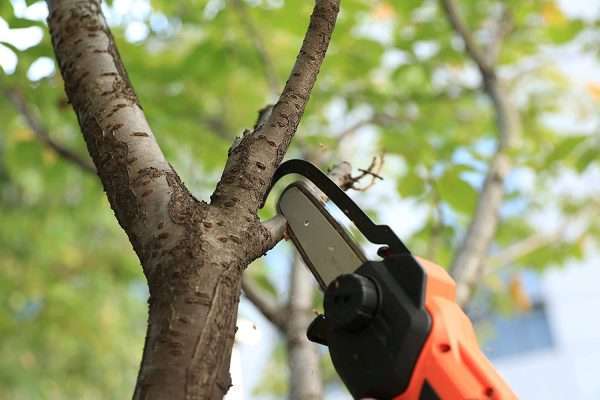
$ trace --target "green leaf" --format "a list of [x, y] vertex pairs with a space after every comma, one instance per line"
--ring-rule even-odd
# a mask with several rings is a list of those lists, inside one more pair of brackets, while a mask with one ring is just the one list
[[578, 158], [575, 164], [577, 172], [581, 173], [585, 172], [588, 167], [594, 162], [598, 162], [600, 158], [600, 147], [592, 147], [585, 150]]
[[576, 20], [574, 21], [568, 21], [562, 24], [553, 25], [547, 30], [548, 36], [555, 44], [563, 44], [574, 39], [576, 35], [582, 31], [585, 26], [582, 20]]
[[276, 287], [267, 273], [264, 263], [260, 262], [255, 262], [252, 266], [247, 272], [251, 278], [257, 285], [261, 289], [265, 291], [274, 297], [277, 297], [278, 293]]
[[466, 214], [471, 213], [475, 206], [478, 194], [476, 190], [468, 183], [460, 177], [460, 173], [463, 172], [463, 167], [458, 168], [451, 168], [444, 172], [442, 176], [436, 180], [436, 185], [442, 199], [450, 205], [455, 211]]
[[423, 196], [426, 192], [426, 187], [424, 181], [424, 179], [419, 176], [414, 169], [410, 169], [408, 173], [398, 179], [397, 184], [397, 189], [401, 197], [414, 197]]
[[556, 146], [555, 144], [554, 150], [550, 152], [546, 158], [545, 162], [548, 164], [553, 164], [557, 161], [561, 160], [565, 158], [572, 153], [575, 148], [589, 138], [589, 136], [570, 136], [561, 140]]
[[288, 382], [289, 374], [285, 364], [286, 350], [282, 342], [279, 342], [274, 348], [269, 358], [262, 378], [253, 389], [253, 393], [255, 396], [266, 395], [274, 395], [281, 398], [288, 392]]

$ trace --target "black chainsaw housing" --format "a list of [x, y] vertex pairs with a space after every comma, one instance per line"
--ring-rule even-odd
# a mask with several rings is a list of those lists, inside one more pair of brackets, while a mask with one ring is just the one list
[[410, 254], [388, 256], [382, 261], [367, 261], [352, 274], [342, 275], [330, 283], [325, 294], [325, 315], [317, 317], [307, 332], [309, 339], [328, 346], [333, 365], [354, 398], [391, 399], [405, 391], [408, 386], [414, 367], [431, 327], [431, 320], [424, 306], [426, 276], [423, 269]]
[[[271, 187], [281, 178], [289, 174], [300, 174], [317, 186], [354, 224], [370, 243], [383, 245], [379, 252], [384, 261], [367, 261], [352, 273], [340, 275], [327, 286], [324, 303], [325, 315], [318, 315], [308, 328], [307, 335], [309, 340], [328, 346], [333, 365], [354, 398], [391, 399], [407, 390], [414, 367], [431, 328], [431, 320], [424, 306], [426, 281], [425, 272], [404, 244], [388, 225], [376, 225], [340, 188], [315, 166], [303, 160], [289, 160], [279, 166], [272, 179]], [[423, 399], [433, 397], [424, 385]], [[318, 272], [312, 271], [317, 280], [321, 281]]]

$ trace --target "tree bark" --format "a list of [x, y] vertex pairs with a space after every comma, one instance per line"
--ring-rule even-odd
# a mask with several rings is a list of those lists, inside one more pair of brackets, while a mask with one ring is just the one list
[[521, 134], [520, 116], [497, 75], [494, 58], [498, 53], [501, 40], [505, 30], [501, 30], [494, 44], [493, 57], [485, 57], [485, 53], [476, 44], [472, 34], [467, 27], [459, 14], [454, 0], [441, 0], [441, 5], [451, 26], [464, 42], [466, 52], [479, 69], [483, 84], [483, 89], [491, 101], [495, 112], [495, 122], [497, 134], [497, 143], [495, 152], [490, 161], [482, 189], [473, 215], [467, 231], [451, 263], [450, 270], [457, 284], [457, 301], [462, 307], [467, 303], [477, 282], [485, 268], [485, 262], [496, 232], [500, 217], [499, 212], [504, 198], [504, 181], [511, 168], [511, 161], [508, 153], [512, 144]]
[[48, 23], [55, 53], [65, 84], [66, 93], [77, 115], [88, 149], [118, 221], [127, 234], [140, 261], [150, 289], [148, 327], [140, 370], [134, 395], [135, 399], [221, 399], [230, 385], [228, 372], [243, 269], [276, 243], [260, 222], [256, 213], [274, 171], [283, 157], [298, 125], [329, 43], [339, 8], [339, 0], [318, 0], [301, 50], [289, 80], [269, 120], [249, 134], [233, 149], [210, 204], [195, 199], [181, 181], [160, 150], [136, 96], [100, 8], [100, 0], [48, 0], [49, 12]]

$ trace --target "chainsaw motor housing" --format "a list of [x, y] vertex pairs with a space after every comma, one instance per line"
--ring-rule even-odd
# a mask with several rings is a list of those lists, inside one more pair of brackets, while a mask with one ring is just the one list
[[[280, 195], [276, 209], [287, 221], [287, 233], [324, 292], [324, 313], [316, 317], [307, 330], [308, 339], [327, 346], [335, 369], [355, 399], [372, 398], [383, 400], [444, 400], [465, 399], [514, 400], [515, 396], [480, 349], [472, 324], [456, 301], [456, 284], [443, 268], [427, 260], [414, 256], [388, 225], [376, 225], [343, 191], [315, 166], [303, 160], [290, 160], [280, 165], [273, 178], [272, 185], [285, 175], [300, 174], [322, 193], [316, 193], [303, 181], [292, 183]], [[322, 194], [332, 201], [370, 243], [381, 245], [378, 252], [381, 261], [367, 259], [358, 245], [324, 207]]]
[[[367, 261], [353, 273], [342, 275], [330, 283], [325, 292], [324, 306], [325, 314], [315, 320], [308, 330], [308, 338], [328, 346], [333, 365], [354, 398], [367, 398], [390, 399], [407, 389], [413, 370], [431, 327], [431, 319], [424, 306], [423, 297], [426, 276], [418, 262], [410, 255], [387, 256], [383, 261]], [[407, 286], [423, 289], [418, 293], [409, 293], [403, 288]], [[407, 276], [412, 276], [412, 282], [407, 282]]]

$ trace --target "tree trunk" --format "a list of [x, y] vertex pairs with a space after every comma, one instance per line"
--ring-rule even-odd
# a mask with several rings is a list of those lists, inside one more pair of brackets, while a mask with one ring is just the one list
[[243, 138], [240, 144], [233, 149], [220, 182], [210, 204], [196, 200], [183, 184], [160, 150], [130, 82], [100, 8], [100, 0], [47, 0], [50, 12], [48, 23], [55, 52], [65, 84], [66, 93], [77, 115], [88, 149], [118, 221], [127, 234], [142, 265], [150, 290], [148, 329], [134, 399], [222, 399], [230, 384], [228, 370], [234, 335], [242, 272], [246, 266], [273, 246], [277, 242], [257, 218], [257, 211], [275, 169], [283, 157], [300, 120], [326, 51], [339, 9], [339, 0], [318, 0], [299, 56], [286, 86], [268, 121]]

